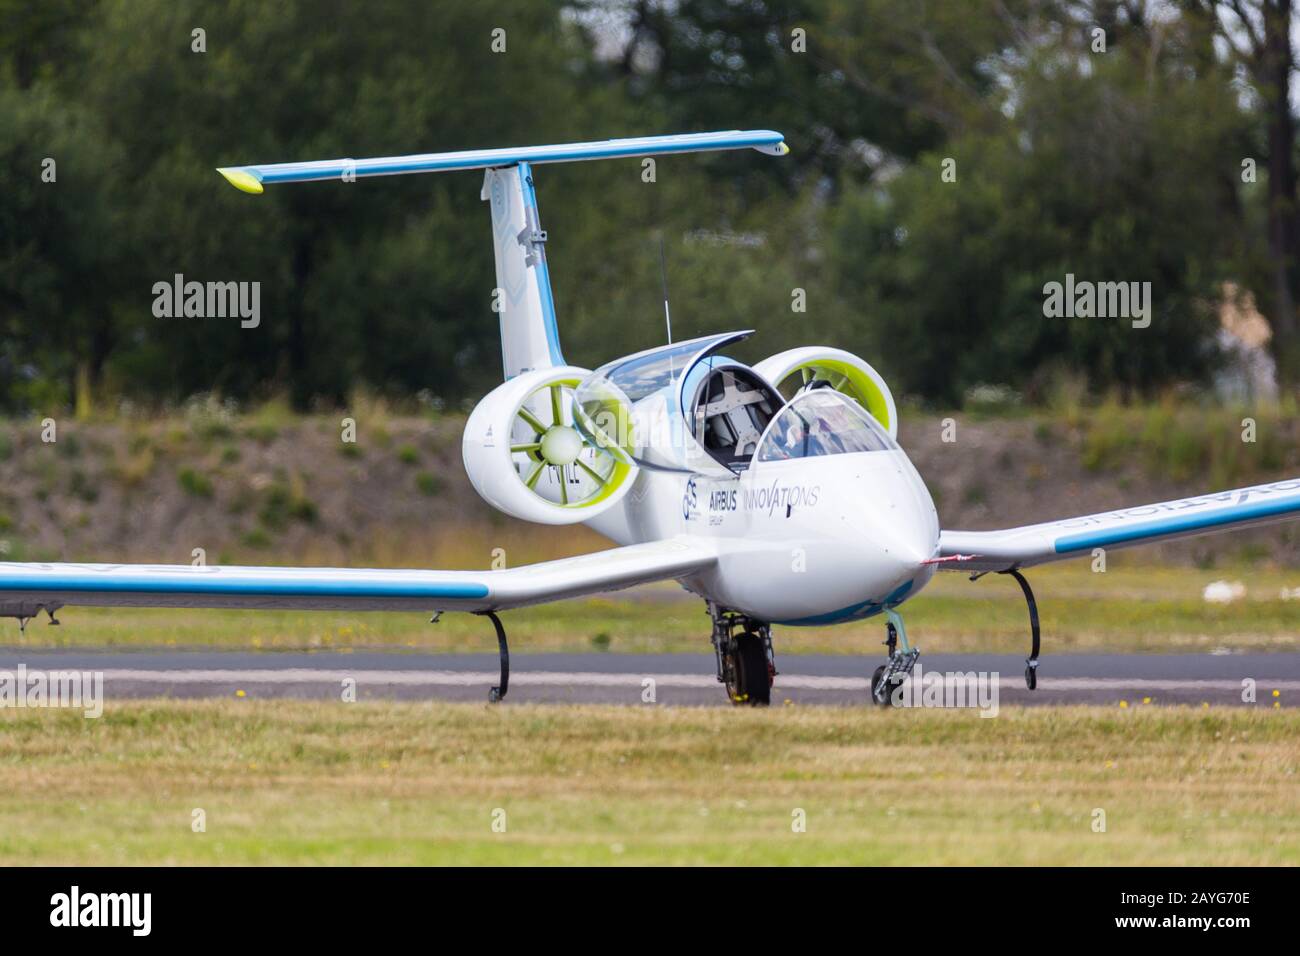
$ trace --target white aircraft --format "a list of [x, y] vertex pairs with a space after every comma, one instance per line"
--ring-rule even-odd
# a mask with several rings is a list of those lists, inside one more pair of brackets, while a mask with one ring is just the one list
[[761, 129], [520, 148], [226, 168], [219, 171], [237, 188], [254, 194], [273, 184], [469, 169], [485, 169], [481, 198], [490, 203], [505, 381], [480, 401], [464, 427], [463, 460], [473, 486], [492, 506], [514, 517], [550, 525], [585, 523], [619, 546], [598, 553], [505, 570], [471, 571], [0, 563], [0, 615], [26, 620], [70, 605], [435, 611], [464, 611], [487, 615], [495, 625], [501, 653], [501, 678], [490, 699], [506, 696], [509, 645], [496, 612], [672, 578], [708, 603], [719, 678], [733, 703], [768, 704], [775, 676], [770, 625], [822, 626], [885, 615], [889, 659], [874, 672], [872, 697], [882, 705], [917, 662], [897, 608], [920, 593], [938, 569], [1011, 574], [1028, 602], [1033, 643], [1024, 676], [1034, 689], [1040, 634], [1035, 601], [1021, 568], [1114, 548], [1287, 519], [1300, 514], [1300, 479], [999, 531], [942, 531], [927, 487], [897, 442], [898, 413], [888, 385], [866, 360], [823, 345], [797, 348], [747, 366], [722, 354], [749, 332], [720, 334], [674, 343], [614, 360], [594, 371], [569, 365], [562, 356], [532, 170], [544, 163], [746, 148], [777, 156], [788, 153], [781, 134]]

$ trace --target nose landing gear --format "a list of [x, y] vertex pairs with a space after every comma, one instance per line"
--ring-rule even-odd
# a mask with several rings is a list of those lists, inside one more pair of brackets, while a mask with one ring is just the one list
[[713, 623], [711, 639], [717, 660], [717, 680], [725, 686], [729, 698], [734, 705], [769, 706], [776, 673], [769, 625], [734, 612], [726, 611], [711, 603], [708, 607]]
[[[892, 609], [887, 609], [887, 637], [884, 643], [888, 652], [888, 662], [878, 667], [873, 674], [871, 685], [871, 699], [877, 706], [888, 707], [893, 706], [894, 690], [903, 683], [912, 672], [921, 651], [910, 646], [901, 616]], [[900, 640], [903, 650], [899, 650]]]

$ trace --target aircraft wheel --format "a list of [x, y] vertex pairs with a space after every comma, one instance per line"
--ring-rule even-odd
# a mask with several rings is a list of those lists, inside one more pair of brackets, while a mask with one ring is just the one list
[[887, 670], [887, 665], [881, 665], [874, 671], [871, 683], [871, 697], [874, 704], [881, 707], [893, 707], [892, 695], [893, 686], [886, 686], [884, 678]]
[[731, 656], [730, 678], [726, 683], [727, 694], [734, 705], [766, 706], [770, 704], [772, 676], [764, 643], [756, 634], [744, 633], [735, 638], [735, 652]]

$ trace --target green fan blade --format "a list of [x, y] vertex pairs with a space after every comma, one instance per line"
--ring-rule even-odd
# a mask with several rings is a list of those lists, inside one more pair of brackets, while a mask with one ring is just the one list
[[585, 462], [580, 459], [575, 463], [594, 479], [599, 485], [603, 485], [607, 483], [608, 479], [602, 476]]
[[525, 407], [521, 407], [518, 411], [518, 416], [524, 420], [529, 426], [535, 430], [538, 435], [543, 434], [547, 431], [548, 427], [529, 410]]
[[551, 403], [553, 418], [553, 423], [558, 426], [564, 425], [562, 410], [563, 406], [562, 399], [563, 393], [562, 386], [553, 384], [550, 388], [551, 396]]

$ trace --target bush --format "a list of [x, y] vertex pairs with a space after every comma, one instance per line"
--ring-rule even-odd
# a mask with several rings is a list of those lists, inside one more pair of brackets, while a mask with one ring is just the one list
[[445, 486], [445, 481], [440, 477], [428, 472], [421, 472], [416, 479], [416, 484], [419, 491], [426, 496], [436, 496], [440, 494]]
[[188, 494], [195, 497], [210, 498], [214, 495], [214, 487], [212, 481], [207, 475], [192, 468], [184, 468], [178, 474], [178, 482], [181, 488]]
[[69, 488], [70, 493], [84, 502], [93, 503], [98, 499], [99, 492], [97, 487], [85, 473], [79, 469], [74, 469], [70, 475]]
[[276, 531], [282, 530], [293, 520], [311, 524], [315, 523], [319, 517], [318, 508], [302, 491], [285, 484], [276, 484], [270, 488], [259, 514], [260, 521], [266, 528]]

